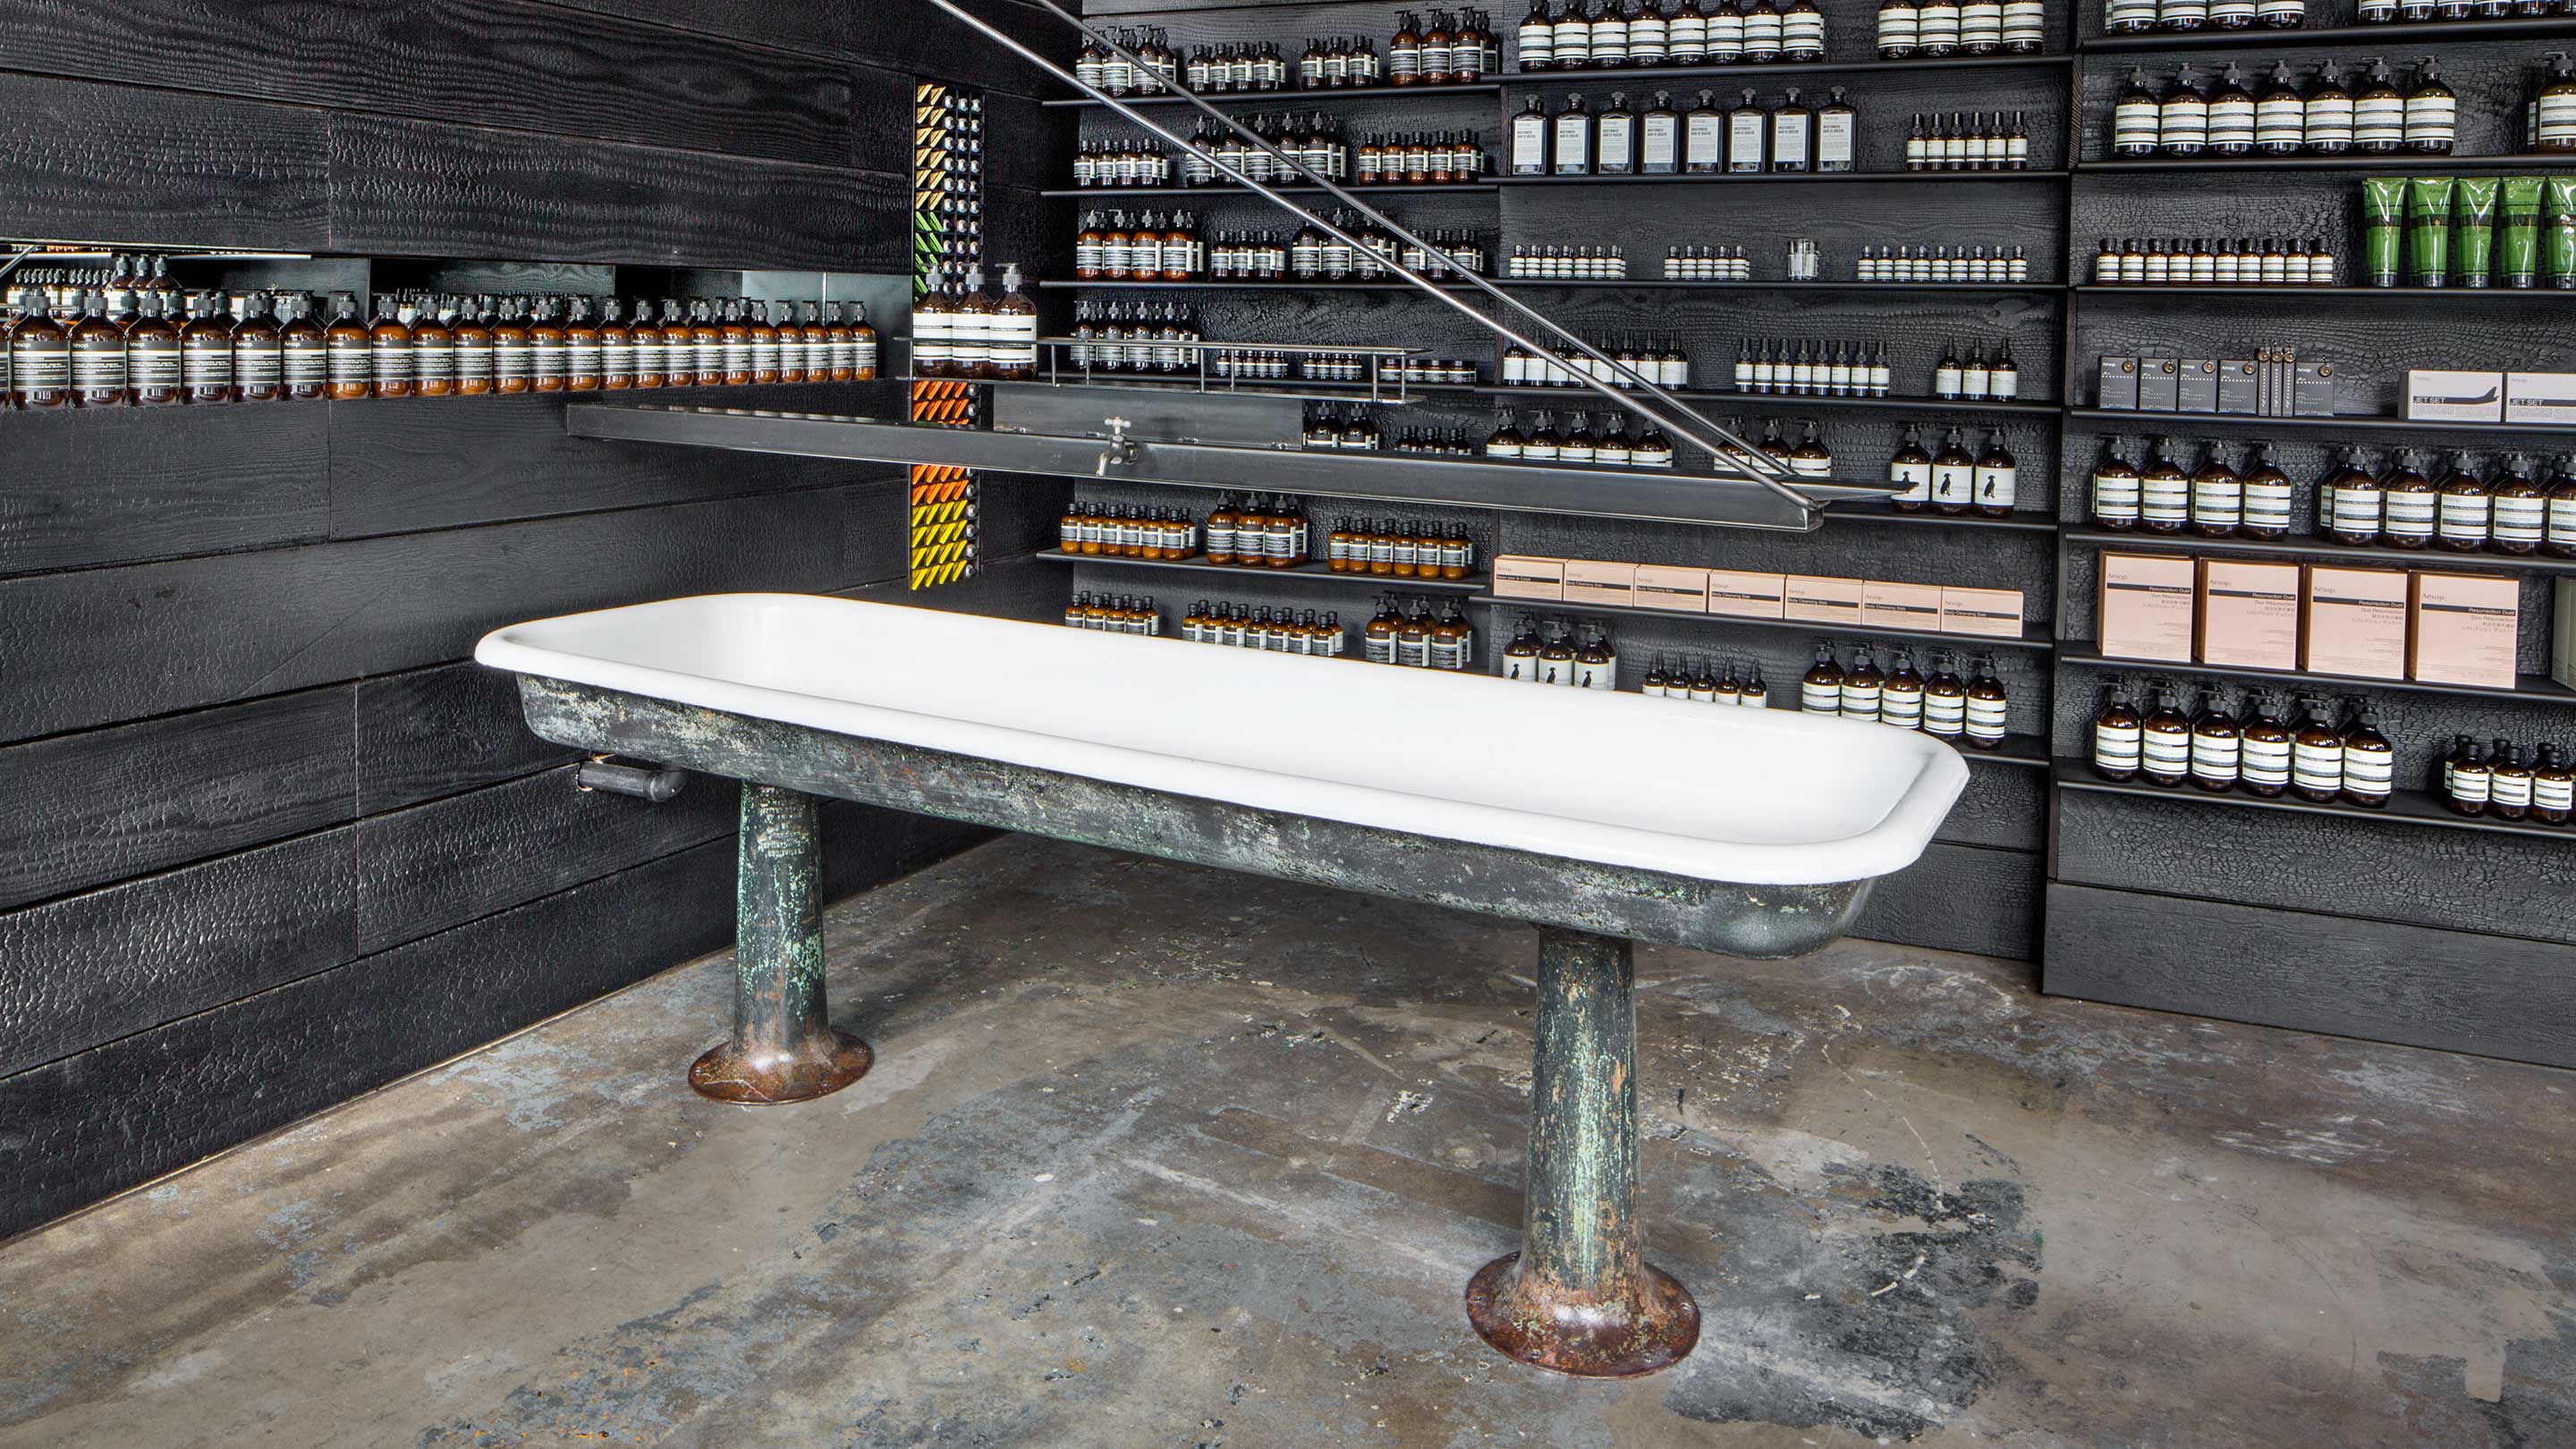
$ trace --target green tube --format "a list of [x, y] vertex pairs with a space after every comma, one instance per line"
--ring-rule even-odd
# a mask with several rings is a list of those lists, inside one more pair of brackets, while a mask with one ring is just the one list
[[2450, 225], [2455, 178], [2413, 178], [2409, 183], [2408, 231], [2410, 268], [2415, 286], [2436, 288], [2448, 286]]
[[2483, 289], [2489, 286], [2493, 259], [2499, 180], [2491, 177], [2472, 177], [2458, 179], [2457, 206], [2453, 228], [2454, 271], [2462, 287]]
[[2539, 269], [2539, 246], [2544, 180], [2539, 176], [2502, 178], [2502, 227], [2499, 269], [2504, 287], [2529, 290], [2537, 285]]
[[2399, 177], [2369, 177], [2363, 183], [2364, 217], [2364, 266], [2369, 287], [2395, 287], [2401, 285], [2400, 244], [2406, 200], [2406, 180]]
[[2546, 226], [2547, 246], [2547, 270], [2551, 287], [2559, 289], [2576, 289], [2576, 176], [2552, 176], [2547, 179]]

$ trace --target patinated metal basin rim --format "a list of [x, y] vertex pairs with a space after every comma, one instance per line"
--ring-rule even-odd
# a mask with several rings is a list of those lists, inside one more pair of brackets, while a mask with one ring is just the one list
[[515, 626], [482, 640], [477, 659], [516, 672], [529, 725], [544, 739], [743, 780], [734, 1030], [690, 1068], [697, 1091], [745, 1105], [803, 1101], [849, 1086], [869, 1069], [869, 1048], [827, 1020], [814, 801], [834, 797], [1206, 865], [1474, 910], [1541, 926], [1524, 1249], [1485, 1266], [1467, 1289], [1469, 1321], [1491, 1345], [1525, 1363], [1589, 1377], [1646, 1374], [1678, 1361], [1697, 1342], [1698, 1310], [1681, 1284], [1643, 1262], [1633, 1211], [1636, 1158], [1633, 939], [1756, 957], [1796, 956], [1838, 938], [1878, 877], [1915, 860], [1966, 781], [1966, 766], [1947, 746], [1893, 729], [1288, 656], [1263, 656], [851, 601], [762, 594], [684, 599]]

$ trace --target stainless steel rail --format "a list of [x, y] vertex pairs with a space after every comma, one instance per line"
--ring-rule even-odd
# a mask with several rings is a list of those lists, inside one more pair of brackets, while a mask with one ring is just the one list
[[[1781, 480], [1793, 475], [1758, 447], [1705, 417], [1689, 404], [1464, 267], [1453, 257], [1189, 91], [1172, 85], [1170, 91], [1309, 182], [1407, 242], [1449, 262], [1458, 276], [1502, 307], [1557, 336], [1574, 349], [1629, 382], [1669, 412], [1645, 405], [1636, 395], [1582, 370], [1571, 370], [1578, 382], [1702, 449], [1795, 506], [1813, 512], [1824, 506], [1818, 499]], [[962, 23], [1276, 205], [1350, 246], [1366, 248], [1362, 238], [1304, 207], [1037, 52], [951, 0], [929, 0]], [[1472, 307], [1458, 295], [1391, 256], [1380, 259], [1393, 274], [1497, 336], [1544, 357], [1559, 351]], [[1031, 0], [1143, 74], [1158, 74], [1149, 63], [1053, 0]]]

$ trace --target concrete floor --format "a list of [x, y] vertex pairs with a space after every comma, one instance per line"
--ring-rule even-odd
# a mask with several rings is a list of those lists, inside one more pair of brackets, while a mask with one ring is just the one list
[[1803, 962], [1751, 966], [1660, 948], [1640, 951], [1645, 1216], [1653, 1257], [1698, 1294], [1706, 1332], [1686, 1364], [1640, 1382], [1583, 1384], [1504, 1362], [1471, 1335], [1459, 1304], [1470, 1271], [1516, 1245], [1532, 936], [1523, 927], [1012, 837], [861, 900], [832, 917], [835, 1003], [878, 1049], [876, 1071], [842, 1095], [793, 1109], [724, 1108], [691, 1095], [681, 1071], [723, 1023], [730, 962], [716, 956], [0, 1250], [0, 1445], [1443, 1446], [1447, 1445], [2576, 1445], [2576, 1251], [2570, 1074], [2035, 997], [2023, 966], [1857, 942]]

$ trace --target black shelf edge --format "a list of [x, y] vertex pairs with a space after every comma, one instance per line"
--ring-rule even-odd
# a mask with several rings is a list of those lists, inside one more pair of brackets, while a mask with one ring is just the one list
[[1078, 388], [1123, 391], [1283, 398], [1403, 406], [1418, 402], [1425, 396], [1468, 396], [1475, 390], [1468, 385], [1386, 382], [1373, 389], [1371, 384], [1292, 380], [1233, 382], [1210, 378], [1203, 385], [1193, 376], [1173, 377], [1103, 372], [1088, 376], [1069, 369], [1055, 376], [1030, 379], [904, 379], [908, 381], [973, 381], [977, 386]]
[[2007, 68], [2064, 67], [2076, 58], [2066, 51], [2031, 54], [2008, 54], [1893, 60], [1873, 59], [1690, 66], [1631, 67], [1532, 72], [1512, 69], [1501, 74], [1505, 86], [1515, 88], [1542, 85], [1633, 83], [1667, 79], [1727, 78], [1756, 79], [1769, 75], [1856, 72], [1946, 71]]
[[1390, 591], [1427, 591], [1466, 594], [1480, 594], [1491, 582], [1484, 573], [1476, 573], [1463, 580], [1444, 580], [1332, 571], [1327, 563], [1312, 562], [1285, 569], [1214, 563], [1201, 556], [1183, 560], [1141, 559], [1121, 556], [1068, 554], [1059, 549], [1037, 551], [1032, 558], [1062, 564], [1141, 568], [1220, 575], [1254, 580], [1289, 579], [1373, 586]]
[[1477, 594], [1467, 603], [1507, 607], [1550, 608], [1587, 614], [1630, 615], [1688, 620], [1757, 629], [1836, 633], [1871, 639], [1898, 639], [1951, 644], [1965, 649], [1981, 646], [2051, 652], [2057, 647], [2045, 623], [2026, 623], [2023, 634], [2017, 638], [1864, 625], [1842, 626], [1821, 621], [1772, 619], [1631, 605], [1625, 606]]
[[2547, 153], [2498, 156], [2431, 156], [2404, 152], [2363, 156], [2334, 156], [2111, 159], [2076, 162], [2073, 175], [2156, 172], [2192, 173], [2237, 171], [2250, 172], [2306, 170], [2394, 170], [2416, 173], [2474, 171], [2553, 171], [2576, 167], [2576, 153]]
[[[1826, 397], [1679, 389], [1671, 391], [1685, 401], [1756, 407], [1801, 408], [1840, 408], [1887, 411], [1964, 412], [2058, 416], [2062, 410], [2057, 402], [2045, 400], [2017, 400], [2009, 402], [1951, 400], [1911, 396], [1876, 398]], [[1562, 398], [1587, 400], [1578, 406], [1602, 406], [1601, 395], [1582, 387], [1514, 387], [1479, 385], [1469, 390], [1479, 395], [1529, 399]], [[1639, 394], [1639, 402], [1651, 404], [1651, 399]]]
[[2503, 572], [2576, 575], [2576, 559], [2562, 559], [2541, 554], [2515, 555], [2486, 551], [2456, 552], [2428, 548], [2420, 550], [2338, 544], [2326, 539], [2302, 537], [2271, 541], [2241, 537], [2209, 538], [2193, 534], [2159, 534], [2092, 528], [2068, 528], [2061, 535], [2068, 544], [2151, 551], [2264, 555], [2333, 560], [2341, 563], [2477, 569]]
[[[1142, 197], [1264, 200], [1261, 194], [1248, 188], [1230, 185], [1046, 189], [1038, 193], [1046, 199], [1098, 199], [1106, 201]], [[1495, 192], [1498, 181], [1439, 184], [1343, 184], [1340, 189], [1357, 194], [1479, 194]], [[1312, 196], [1331, 195], [1322, 187], [1301, 183], [1272, 185], [1270, 189], [1285, 194]]]
[[2155, 799], [2343, 817], [2358, 820], [2534, 836], [2576, 843], [2576, 827], [2460, 815], [2448, 810], [2428, 792], [2403, 788], [2394, 790], [2386, 807], [2369, 808], [2343, 803], [2317, 803], [2291, 796], [2265, 797], [2234, 791], [2207, 791], [2187, 783], [2169, 788], [2137, 781], [2107, 781], [2093, 774], [2087, 762], [2061, 757], [2051, 762], [2052, 782], [2060, 790], [2141, 796]]
[[[1419, 290], [1407, 282], [1328, 280], [1190, 280], [1186, 281], [1074, 280], [1044, 280], [1033, 283], [1037, 289], [1056, 290], [1317, 290], [1410, 292]], [[1444, 291], [1469, 292], [1475, 290], [1466, 283], [1442, 283]]]
[[2101, 284], [2083, 283], [2072, 288], [2078, 295], [2115, 297], [2219, 296], [2268, 300], [2308, 298], [2330, 299], [2353, 298], [2443, 300], [2493, 300], [2549, 298], [2576, 301], [2576, 289], [2531, 289], [2444, 287], [2381, 287], [2334, 285]]
[[2326, 417], [2273, 417], [2072, 407], [2063, 414], [2071, 420], [2135, 423], [2134, 432], [2166, 432], [2180, 427], [2279, 428], [2317, 428], [2470, 433], [2514, 436], [2576, 433], [2576, 425], [2473, 423], [2411, 420], [2380, 415], [2337, 415]]
[[2235, 47], [2266, 51], [2285, 45], [2346, 45], [2395, 40], [2520, 40], [2556, 36], [2576, 36], [2576, 18], [2519, 18], [2496, 20], [2366, 24], [2284, 29], [2256, 28], [2080, 37], [2076, 51], [2089, 54]]
[[[1499, 94], [1505, 87], [1498, 81], [1458, 84], [1354, 87], [1331, 89], [1290, 89], [1266, 92], [1224, 92], [1203, 94], [1197, 98], [1220, 107], [1238, 105], [1303, 109], [1311, 102], [1363, 99], [1416, 98], [1447, 95], [1470, 96]], [[1187, 106], [1188, 96], [1168, 94], [1119, 97], [1120, 102], [1133, 106]], [[1108, 109], [1106, 103], [1087, 97], [1049, 99], [1041, 103], [1047, 108]]]
[[1583, 280], [1523, 278], [1489, 278], [1497, 287], [1534, 290], [1635, 289], [1779, 292], [1783, 293], [1804, 291], [1944, 295], [1973, 295], [2058, 294], [2069, 290], [2067, 284], [2054, 282], [1997, 283], [1873, 283], [1853, 281], [1800, 281], [1778, 280], [1722, 281], [1655, 279]]
[[1662, 175], [1500, 176], [1492, 184], [1507, 188], [1531, 186], [1603, 186], [1675, 184], [1867, 183], [1941, 183], [1974, 184], [2063, 180], [2074, 174], [2066, 170], [1978, 171], [1899, 171], [1715, 173]]
[[1878, 504], [1835, 505], [1825, 512], [1827, 522], [1841, 521], [2052, 533], [2058, 532], [2061, 526], [2054, 517], [2038, 511], [2026, 511], [1999, 518], [1973, 514], [1944, 514], [1928, 508], [1906, 511], [1882, 503]]
[[2576, 692], [2545, 676], [2526, 675], [2514, 688], [2453, 684], [2318, 673], [2301, 670], [2279, 670], [2111, 657], [2092, 650], [2071, 647], [2071, 641], [2061, 641], [2056, 658], [2061, 664], [2156, 674], [2173, 674], [2305, 684], [2340, 690], [2389, 690], [2475, 697], [2520, 699], [2557, 704], [2576, 702]]

